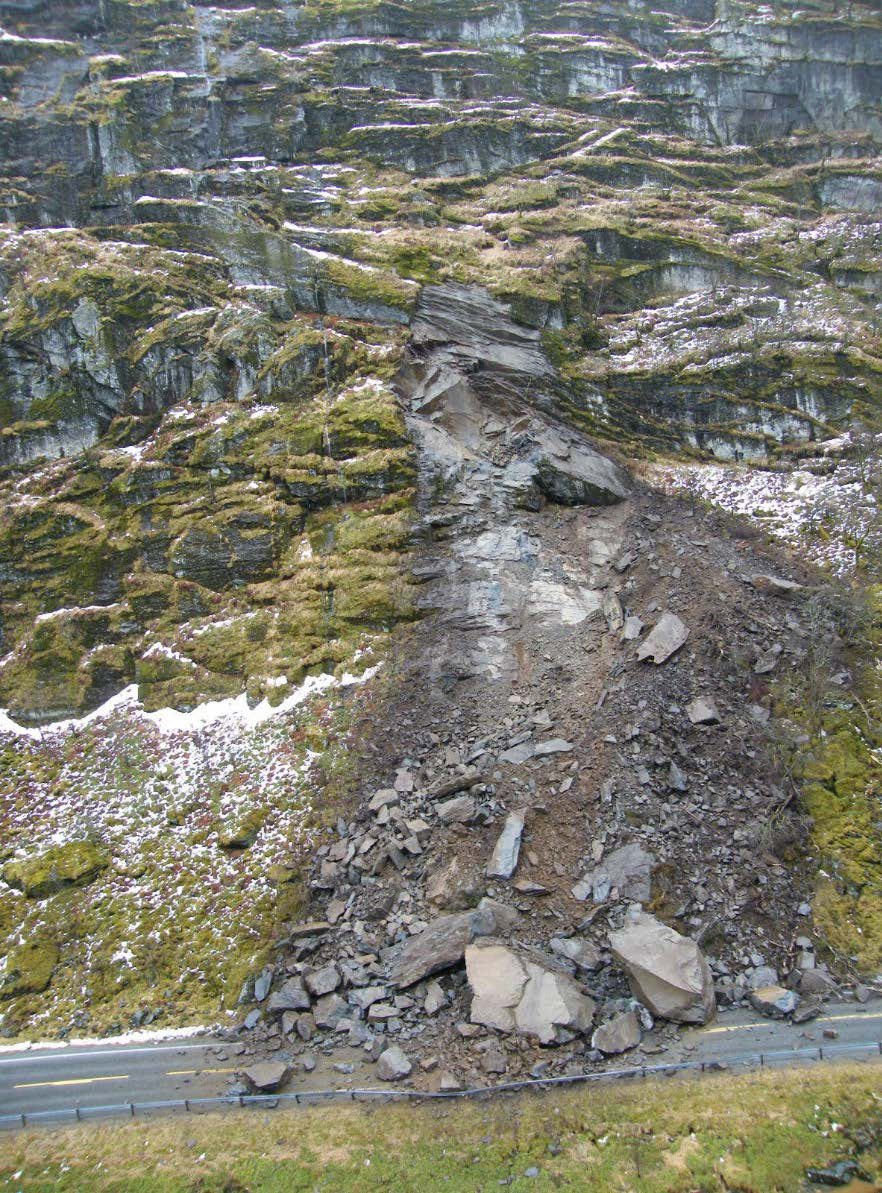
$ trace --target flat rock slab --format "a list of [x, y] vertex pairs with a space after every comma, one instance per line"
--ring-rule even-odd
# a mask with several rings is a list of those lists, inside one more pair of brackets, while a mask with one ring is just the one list
[[751, 576], [749, 582], [758, 592], [784, 597], [790, 597], [804, 590], [804, 585], [768, 574], [756, 574]]
[[637, 651], [637, 660], [644, 661], [649, 659], [657, 665], [664, 662], [683, 646], [689, 635], [689, 630], [677, 615], [665, 611]]
[[468, 945], [478, 937], [507, 934], [517, 921], [517, 913], [505, 906], [485, 897], [475, 909], [440, 917], [430, 923], [424, 930], [407, 941], [389, 968], [389, 981], [401, 987], [407, 987], [431, 975], [461, 962]]
[[539, 963], [532, 952], [523, 954], [502, 945], [476, 943], [468, 947], [465, 954], [467, 977], [473, 993], [470, 1021], [505, 1032], [512, 1032], [535, 1038], [545, 1045], [571, 1041], [575, 1033], [590, 1031], [596, 1005], [569, 976], [555, 971], [549, 958], [549, 969]]
[[536, 744], [534, 748], [534, 756], [541, 757], [561, 753], [567, 753], [573, 750], [573, 744], [560, 738], [556, 738], [541, 742]]
[[647, 1006], [654, 1016], [684, 1023], [705, 1023], [714, 1016], [716, 1009], [713, 981], [709, 966], [696, 943], [646, 913], [638, 912], [630, 914], [622, 929], [610, 934], [609, 941], [615, 959], [627, 973], [634, 996]]
[[519, 765], [533, 758], [535, 754], [535, 744], [532, 742], [523, 742], [506, 750], [499, 755], [499, 761], [513, 765]]
[[481, 780], [480, 770], [471, 769], [463, 773], [441, 780], [431, 786], [427, 793], [427, 798], [435, 800], [443, 799], [456, 794], [461, 791], [466, 791], [477, 785]]
[[522, 813], [514, 812], [507, 816], [504, 827], [497, 840], [486, 869], [487, 876], [505, 879], [511, 878], [517, 866], [525, 821]]

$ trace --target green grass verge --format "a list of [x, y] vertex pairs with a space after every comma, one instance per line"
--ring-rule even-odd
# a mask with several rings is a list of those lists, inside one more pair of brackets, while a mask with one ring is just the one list
[[129, 1193], [259, 1193], [304, 1191], [431, 1190], [488, 1190], [497, 1188], [666, 1191], [738, 1190], [742, 1193], [791, 1193], [804, 1187], [805, 1168], [853, 1155], [871, 1179], [882, 1174], [882, 1112], [878, 1066], [851, 1064], [816, 1070], [654, 1081], [635, 1087], [604, 1086], [483, 1103], [364, 1107], [338, 1105], [270, 1113], [257, 1111], [31, 1131], [0, 1139], [0, 1187], [31, 1193], [42, 1190]]

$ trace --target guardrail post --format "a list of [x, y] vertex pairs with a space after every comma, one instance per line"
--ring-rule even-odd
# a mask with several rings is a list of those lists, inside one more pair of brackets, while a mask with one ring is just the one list
[[188, 1112], [190, 1111], [189, 1099], [185, 1097], [184, 1102], [185, 1111]]
[[77, 1105], [75, 1108], [75, 1116], [77, 1121], [81, 1121], [81, 1118], [80, 1109]]
[[135, 1116], [135, 1107], [133, 1102], [130, 1102], [129, 1105], [131, 1117], [134, 1118]]

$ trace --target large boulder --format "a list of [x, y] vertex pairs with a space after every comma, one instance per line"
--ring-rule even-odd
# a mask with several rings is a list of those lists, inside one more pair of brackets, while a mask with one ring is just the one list
[[716, 1008], [712, 975], [706, 960], [695, 942], [643, 912], [632, 912], [622, 929], [610, 934], [610, 945], [614, 958], [626, 972], [634, 995], [658, 1017], [685, 1023], [704, 1023], [714, 1016]]
[[393, 1045], [385, 1050], [380, 1056], [377, 1063], [377, 1075], [380, 1080], [387, 1081], [395, 1081], [400, 1080], [409, 1075], [412, 1069], [412, 1064], [401, 1048], [397, 1045]]
[[259, 1093], [272, 1093], [279, 1089], [285, 1082], [289, 1074], [288, 1066], [284, 1063], [279, 1061], [267, 1061], [256, 1063], [245, 1070], [244, 1075], [252, 1087]]
[[574, 1033], [590, 1031], [596, 1005], [569, 976], [556, 970], [553, 962], [532, 951], [518, 951], [502, 945], [478, 942], [468, 947], [465, 954], [468, 980], [473, 993], [470, 1017], [472, 1022], [506, 1032], [515, 1032], [538, 1039], [543, 1044], [561, 1043], [572, 1039]]
[[468, 945], [478, 937], [504, 934], [512, 928], [518, 915], [511, 909], [485, 897], [474, 910], [443, 916], [431, 922], [424, 930], [407, 941], [391, 965], [388, 973], [389, 981], [401, 987], [408, 987], [428, 976], [461, 962]]

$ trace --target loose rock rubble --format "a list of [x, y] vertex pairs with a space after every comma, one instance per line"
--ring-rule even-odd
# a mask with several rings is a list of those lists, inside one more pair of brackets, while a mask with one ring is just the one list
[[[675, 1041], [677, 1024], [704, 1023], [721, 1007], [749, 1006], [767, 986], [782, 985], [814, 1006], [836, 983], [815, 955], [810, 934], [809, 875], [798, 860], [805, 829], [767, 759], [774, 714], [765, 668], [800, 667], [818, 627], [804, 613], [812, 578], [797, 563], [731, 534], [673, 499], [634, 491], [595, 456], [577, 459], [608, 487], [603, 505], [582, 505], [583, 493], [524, 501], [517, 455], [497, 428], [515, 423], [492, 412], [512, 399], [498, 369], [522, 331], [502, 328], [496, 312], [498, 338], [481, 371], [466, 369], [454, 348], [432, 348], [461, 379], [455, 403], [439, 379], [435, 421], [414, 433], [437, 484], [425, 493], [417, 529], [426, 616], [403, 642], [387, 694], [359, 730], [376, 748], [361, 759], [359, 796], [316, 852], [309, 922], [293, 926], [278, 942], [271, 989], [246, 1020], [254, 1047], [332, 1064], [342, 1055], [362, 1083], [394, 1045], [411, 1066], [384, 1064], [395, 1080], [434, 1089], [581, 1071], [628, 1050], [649, 1057]], [[577, 442], [569, 430], [554, 449], [561, 469]], [[526, 411], [523, 434], [551, 440], [549, 419], [534, 427]]]

